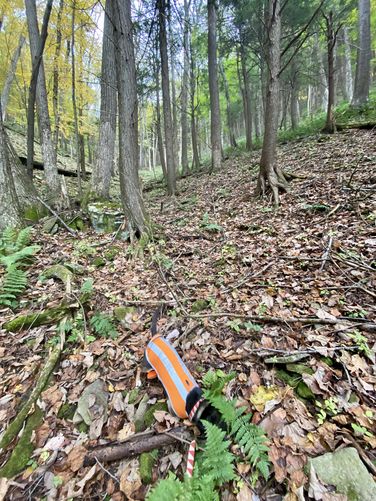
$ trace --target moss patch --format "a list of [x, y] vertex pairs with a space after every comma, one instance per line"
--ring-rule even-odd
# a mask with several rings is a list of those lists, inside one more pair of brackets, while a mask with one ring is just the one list
[[0, 470], [0, 477], [12, 478], [19, 473], [26, 467], [29, 460], [34, 449], [34, 446], [31, 441], [32, 431], [42, 423], [43, 417], [43, 412], [37, 405], [34, 413], [28, 418], [23, 432], [8, 461]]
[[158, 451], [159, 450], [155, 449], [150, 452], [145, 452], [140, 455], [140, 475], [142, 484], [148, 484], [152, 483], [153, 479], [153, 468], [156, 462], [156, 460], [158, 455]]
[[41, 325], [55, 323], [62, 319], [65, 314], [69, 311], [69, 308], [65, 306], [61, 306], [57, 307], [51, 308], [45, 310], [41, 312], [24, 315], [20, 315], [9, 321], [3, 324], [4, 329], [11, 332], [15, 332], [25, 328], [34, 327]]

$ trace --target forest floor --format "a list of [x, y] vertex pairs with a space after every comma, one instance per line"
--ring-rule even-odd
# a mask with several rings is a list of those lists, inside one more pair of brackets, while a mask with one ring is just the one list
[[[10, 499], [143, 499], [151, 487], [140, 482], [138, 457], [104, 465], [82, 466], [87, 447], [108, 441], [123, 440], [134, 431], [135, 415], [148, 397], [149, 403], [165, 398], [160, 383], [147, 381], [140, 369], [145, 347], [150, 338], [151, 315], [159, 304], [164, 304], [158, 328], [165, 335], [176, 329], [177, 348], [198, 382], [210, 368], [236, 372], [236, 378], [227, 389], [227, 394], [242, 401], [268, 434], [272, 472], [269, 482], [259, 480], [252, 491], [249, 481], [249, 466], [242, 465], [243, 486], [226, 485], [221, 494], [223, 499], [253, 500], [264, 499], [308, 499], [308, 488], [313, 499], [325, 487], [306, 470], [307, 459], [347, 445], [356, 447], [369, 470], [375, 475], [376, 443], [375, 429], [376, 229], [376, 132], [353, 130], [331, 136], [317, 136], [279, 146], [278, 160], [285, 170], [298, 176], [291, 181], [291, 192], [281, 197], [281, 207], [275, 212], [269, 200], [257, 200], [251, 197], [256, 181], [259, 152], [228, 158], [220, 172], [192, 176], [178, 182], [179, 195], [171, 201], [158, 190], [146, 194], [148, 208], [157, 227], [155, 240], [146, 245], [141, 257], [130, 244], [88, 231], [73, 237], [61, 228], [56, 235], [43, 234], [40, 227], [33, 229], [34, 241], [42, 247], [29, 271], [29, 286], [16, 313], [36, 312], [69, 301], [83, 315], [77, 302], [80, 286], [90, 276], [93, 280], [93, 292], [85, 311], [84, 340], [71, 333], [49, 386], [38, 402], [45, 417], [33, 436], [35, 451], [25, 470], [10, 481], [0, 481], [0, 495]], [[0, 423], [9, 423], [35, 384], [37, 372], [45, 364], [48, 348], [58, 342], [56, 326], [46, 325], [11, 333], [0, 329]], [[90, 430], [73, 422], [72, 415], [83, 390], [98, 379], [104, 380], [109, 409], [97, 417]], [[168, 469], [180, 476], [185, 468], [187, 444], [178, 442], [160, 450], [152, 474], [152, 483], [166, 476]], [[59, 279], [38, 280], [41, 273], [53, 264], [80, 264], [83, 275], [75, 274], [68, 290]], [[92, 338], [90, 318], [99, 312], [113, 316], [114, 310], [121, 323], [113, 319], [118, 335]], [[175, 425], [177, 421], [160, 412], [155, 427], [159, 432]], [[0, 313], [5, 322], [16, 315], [5, 308]]]

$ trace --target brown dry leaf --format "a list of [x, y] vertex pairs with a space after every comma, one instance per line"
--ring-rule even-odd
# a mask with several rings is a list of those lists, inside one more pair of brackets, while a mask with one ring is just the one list
[[253, 493], [251, 489], [246, 485], [248, 484], [243, 483], [242, 486], [236, 496], [236, 500], [239, 501], [254, 501], [259, 498], [258, 497], [253, 495]]
[[119, 441], [123, 441], [127, 439], [127, 438], [135, 433], [135, 424], [133, 423], [127, 423], [122, 429], [118, 431], [117, 440]]
[[70, 468], [73, 472], [77, 472], [83, 465], [84, 459], [86, 455], [87, 451], [87, 450], [84, 446], [80, 445], [78, 445], [73, 448], [69, 453], [67, 457], [67, 463]]
[[256, 390], [252, 395], [249, 400], [259, 412], [263, 412], [268, 402], [272, 401], [277, 403], [277, 398], [280, 393], [280, 389], [276, 387], [271, 387], [267, 388], [261, 385]]
[[62, 390], [59, 384], [56, 384], [46, 390], [42, 393], [42, 397], [43, 401], [53, 408], [54, 414], [57, 414], [61, 406], [65, 401], [65, 396], [66, 392]]
[[120, 478], [120, 490], [126, 495], [127, 499], [132, 500], [133, 496], [136, 492], [140, 488], [142, 484], [139, 472], [139, 459], [134, 459], [127, 462], [121, 473]]

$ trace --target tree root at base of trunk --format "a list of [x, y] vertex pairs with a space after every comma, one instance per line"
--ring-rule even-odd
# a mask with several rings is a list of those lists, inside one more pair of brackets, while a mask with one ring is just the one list
[[269, 189], [271, 190], [275, 207], [279, 207], [279, 190], [289, 193], [289, 184], [284, 175], [283, 171], [279, 168], [274, 166], [275, 167], [268, 168], [260, 166], [260, 170], [258, 178], [257, 186], [255, 192], [255, 196], [261, 198], [265, 197]]

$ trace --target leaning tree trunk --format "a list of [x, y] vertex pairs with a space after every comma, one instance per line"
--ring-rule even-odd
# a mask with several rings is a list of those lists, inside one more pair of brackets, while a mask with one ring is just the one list
[[131, 13], [131, 0], [113, 0], [113, 15], [115, 46], [115, 58], [117, 73], [118, 103], [119, 115], [119, 164], [120, 184], [123, 206], [127, 217], [132, 238], [148, 232], [148, 223], [141, 192], [139, 177], [138, 116], [136, 72], [133, 39]]
[[95, 196], [106, 199], [110, 196], [109, 192], [111, 179], [113, 172], [116, 130], [116, 108], [117, 104], [116, 93], [117, 84], [116, 79], [115, 52], [113, 26], [113, 14], [112, 10], [113, 4], [111, 0], [106, 0], [103, 37], [102, 54], [101, 87], [101, 102], [100, 115], [99, 138], [97, 146], [97, 152], [91, 179], [91, 191]]
[[160, 90], [159, 65], [156, 54], [156, 67], [155, 71], [156, 89], [156, 124], [157, 143], [160, 161], [164, 178], [167, 182], [168, 177], [165, 156], [162, 133], [161, 117], [160, 94]]
[[21, 226], [23, 221], [22, 222], [21, 210], [15, 188], [12, 174], [12, 170], [10, 165], [5, 130], [3, 126], [1, 102], [0, 103], [0, 230], [3, 230], [7, 227]]
[[266, 93], [265, 112], [265, 128], [258, 180], [255, 195], [262, 196], [265, 194], [268, 186], [272, 191], [275, 206], [279, 206], [279, 188], [287, 191], [288, 185], [281, 170], [276, 163], [276, 153], [279, 105], [279, 83], [280, 61], [280, 47], [281, 29], [280, 0], [269, 0], [268, 9], [267, 40], [266, 55], [268, 76]]
[[333, 109], [335, 96], [334, 64], [334, 52], [336, 40], [336, 34], [334, 30], [333, 21], [333, 13], [331, 10], [328, 15], [325, 15], [326, 26], [327, 48], [328, 70], [328, 99], [326, 121], [323, 131], [328, 133], [332, 133], [336, 130], [335, 126], [335, 122]]
[[369, 97], [370, 77], [371, 45], [370, 16], [370, 0], [359, 0], [358, 5], [359, 12], [358, 33], [358, 45], [356, 71], [355, 83], [352, 104], [355, 106], [359, 106], [366, 103]]
[[6, 117], [7, 106], [9, 98], [11, 88], [15, 75], [17, 66], [25, 40], [25, 37], [22, 35], [20, 35], [17, 47], [14, 52], [12, 57], [9, 71], [6, 77], [1, 95], [1, 104], [3, 116], [4, 121]]
[[[44, 172], [50, 200], [52, 205], [60, 207], [68, 205], [68, 201], [63, 192], [62, 187], [57, 168], [56, 157], [56, 153], [52, 138], [48, 105], [46, 83], [42, 55], [40, 51], [41, 38], [39, 33], [35, 0], [25, 0], [31, 55], [33, 63], [33, 68], [37, 68], [36, 61], [39, 61], [39, 71], [36, 71], [37, 78], [36, 91], [36, 96], [40, 136], [41, 142], [44, 166]], [[29, 136], [31, 131], [28, 131]]]
[[167, 0], [157, 0], [157, 5], [159, 16], [159, 44], [161, 61], [162, 79], [163, 112], [164, 116], [164, 125], [166, 152], [167, 187], [168, 195], [175, 195], [176, 189], [176, 176], [175, 165], [174, 142], [174, 135], [173, 130], [171, 108], [170, 85], [168, 57], [167, 40], [166, 24], [167, 8]]
[[184, 0], [184, 20], [183, 53], [183, 70], [181, 96], [181, 155], [182, 175], [186, 174], [188, 171], [188, 119], [188, 91], [189, 69], [189, 11], [188, 0]]
[[209, 82], [210, 105], [211, 119], [211, 171], [221, 168], [221, 157], [222, 153], [221, 144], [221, 122], [219, 96], [217, 68], [217, 44], [216, 35], [217, 11], [216, 0], [208, 0], [207, 4], [208, 16], [208, 60]]

